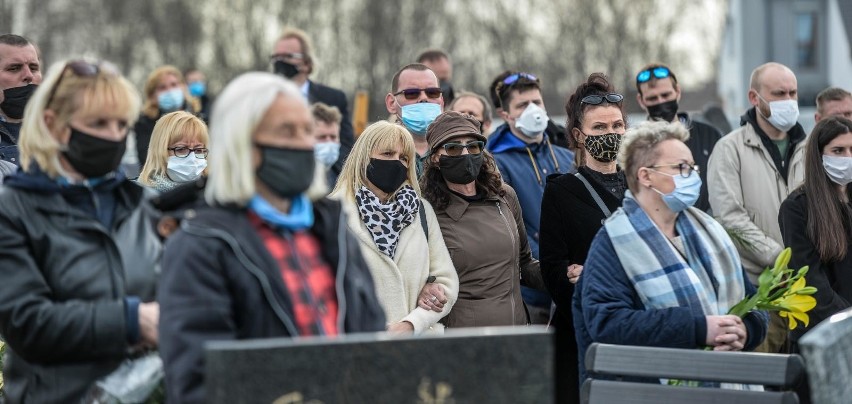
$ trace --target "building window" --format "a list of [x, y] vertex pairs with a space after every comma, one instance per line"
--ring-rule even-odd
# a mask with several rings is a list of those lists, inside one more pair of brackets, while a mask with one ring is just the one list
[[814, 12], [800, 12], [796, 14], [796, 42], [797, 46], [796, 53], [797, 66], [800, 68], [817, 68], [817, 37], [817, 14]]

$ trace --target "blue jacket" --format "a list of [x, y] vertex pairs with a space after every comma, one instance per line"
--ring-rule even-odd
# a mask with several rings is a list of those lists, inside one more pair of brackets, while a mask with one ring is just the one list
[[551, 145], [546, 135], [539, 144], [527, 144], [513, 134], [507, 124], [503, 124], [495, 130], [489, 139], [487, 148], [493, 155], [504, 181], [515, 189], [523, 212], [523, 218], [533, 257], [539, 259], [539, 232], [541, 205], [547, 176], [556, 173], [565, 173], [574, 172], [574, 153], [562, 147]]
[[[599, 230], [592, 243], [583, 271], [576, 286], [573, 298], [573, 318], [578, 348], [580, 383], [587, 377], [584, 360], [587, 347], [594, 342], [625, 345], [648, 346], [691, 349], [705, 347], [707, 329], [705, 317], [695, 317], [687, 306], [655, 310], [647, 310], [624, 270], [605, 227]], [[747, 339], [744, 350], [752, 350], [764, 340], [768, 319], [766, 311], [754, 311], [745, 316], [743, 320], [747, 330]], [[745, 281], [745, 296], [756, 294], [755, 286]]]

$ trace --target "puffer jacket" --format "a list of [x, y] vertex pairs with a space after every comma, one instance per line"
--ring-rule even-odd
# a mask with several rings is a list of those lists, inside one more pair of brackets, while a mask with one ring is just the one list
[[774, 261], [783, 248], [783, 242], [778, 220], [780, 206], [790, 193], [802, 184], [804, 177], [805, 132], [799, 124], [788, 132], [790, 140], [787, 156], [780, 156], [777, 147], [772, 152], [767, 143], [774, 147], [765, 134], [759, 133], [754, 107], [742, 117], [743, 125], [718, 141], [710, 157], [708, 165], [708, 191], [714, 218], [732, 234], [751, 282], [756, 284], [759, 275], [765, 267], [774, 265]]
[[[127, 180], [109, 180], [91, 188], [80, 186], [60, 186], [43, 174], [19, 173], [8, 178], [0, 191], [0, 308], [0, 331], [9, 348], [4, 366], [6, 398], [9, 402], [57, 403], [78, 402], [95, 381], [115, 370], [126, 355], [138, 332], [137, 300], [150, 301], [154, 299], [161, 245], [144, 204], [142, 188]], [[99, 191], [114, 194], [114, 213], [109, 227], [67, 200], [82, 197], [97, 201]]]

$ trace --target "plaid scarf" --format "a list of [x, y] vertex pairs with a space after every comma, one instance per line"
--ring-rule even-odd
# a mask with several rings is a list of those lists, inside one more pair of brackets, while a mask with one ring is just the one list
[[673, 307], [689, 307], [696, 316], [727, 314], [730, 308], [744, 298], [745, 287], [741, 262], [736, 249], [723, 227], [711, 217], [697, 209], [693, 208], [678, 214], [675, 227], [683, 242], [686, 258], [679, 253], [637, 203], [632, 194], [628, 190], [621, 208], [606, 222], [605, 227], [622, 266], [646, 308], [651, 309], [661, 309]]

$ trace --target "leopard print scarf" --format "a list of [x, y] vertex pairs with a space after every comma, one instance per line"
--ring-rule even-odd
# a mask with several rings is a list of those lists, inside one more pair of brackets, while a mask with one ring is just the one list
[[389, 200], [387, 204], [382, 204], [377, 196], [366, 187], [362, 185], [356, 192], [355, 199], [361, 219], [370, 233], [379, 251], [392, 258], [394, 257], [400, 233], [404, 228], [412, 223], [419, 210], [418, 196], [413, 188], [409, 185], [404, 185], [396, 194], [395, 199]]

